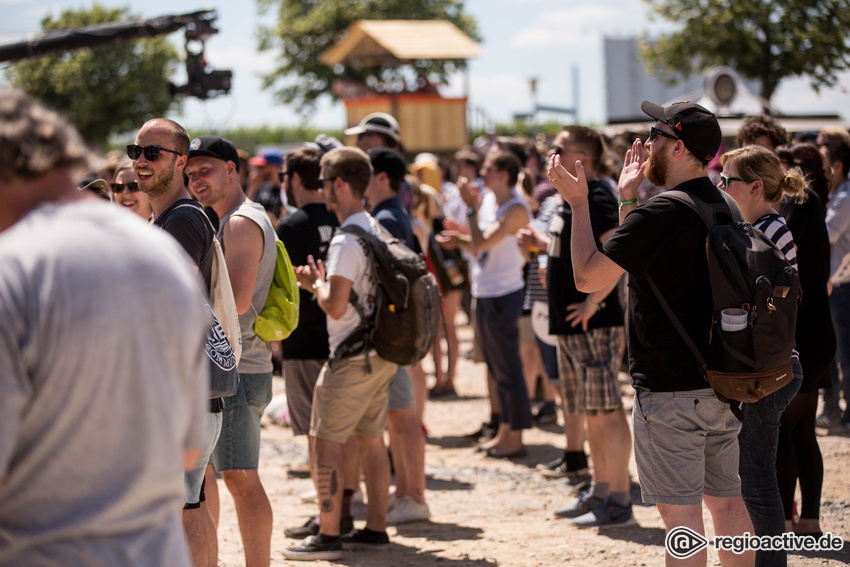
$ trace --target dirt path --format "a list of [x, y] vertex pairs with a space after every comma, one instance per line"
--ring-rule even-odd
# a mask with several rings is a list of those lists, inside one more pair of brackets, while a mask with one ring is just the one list
[[[564, 439], [558, 426], [536, 428], [527, 433], [528, 455], [513, 462], [487, 459], [472, 450], [472, 442], [463, 435], [475, 430], [488, 415], [483, 366], [460, 360], [457, 381], [459, 397], [427, 404], [425, 421], [429, 431], [426, 460], [428, 498], [433, 521], [388, 528], [392, 545], [386, 552], [349, 552], [338, 562], [313, 562], [319, 566], [338, 564], [356, 566], [520, 566], [591, 565], [656, 566], [664, 563], [664, 528], [654, 506], [634, 505], [635, 526], [604, 530], [575, 528], [566, 520], [557, 520], [551, 512], [574, 498], [572, 490], [564, 480], [547, 480], [534, 471], [536, 464], [558, 458]], [[263, 431], [260, 473], [272, 504], [275, 518], [272, 546], [272, 565], [297, 565], [284, 559], [280, 550], [294, 543], [283, 536], [283, 528], [302, 524], [315, 510], [315, 505], [303, 504], [298, 496], [312, 488], [310, 480], [287, 479], [286, 469], [301, 462], [307, 454], [304, 438], [294, 439], [291, 430], [268, 423]], [[850, 437], [820, 437], [825, 466], [821, 526], [846, 541], [842, 552], [790, 554], [789, 566], [850, 565]], [[241, 541], [232, 502], [221, 480], [220, 567], [244, 565]], [[365, 521], [365, 505], [354, 506], [358, 527]], [[469, 328], [462, 328], [461, 352], [468, 350]], [[709, 548], [709, 565], [719, 565], [716, 552]], [[282, 380], [275, 378], [275, 393], [283, 390]], [[711, 523], [706, 513], [707, 530], [712, 533]], [[639, 493], [633, 490], [633, 499], [639, 504]], [[632, 477], [637, 479], [632, 460]]]

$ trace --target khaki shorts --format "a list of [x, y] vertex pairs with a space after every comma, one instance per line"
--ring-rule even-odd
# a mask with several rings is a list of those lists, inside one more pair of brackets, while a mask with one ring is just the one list
[[295, 436], [308, 434], [311, 419], [313, 394], [315, 386], [324, 364], [325, 360], [309, 359], [283, 360], [285, 387], [292, 429]]
[[703, 494], [715, 497], [733, 497], [741, 494], [738, 435], [742, 424], [733, 414], [728, 403], [720, 401], [713, 390], [709, 388], [692, 391], [670, 392], [653, 392], [639, 391], [635, 393], [633, 413], [634, 453], [640, 481], [642, 502], [681, 505], [702, 504]]
[[366, 437], [380, 437], [385, 429], [388, 410], [388, 387], [398, 367], [373, 353], [368, 356], [372, 373], [368, 372], [365, 356], [336, 360], [332, 369], [329, 361], [324, 365], [314, 390], [310, 429], [311, 436], [342, 444], [353, 434]]

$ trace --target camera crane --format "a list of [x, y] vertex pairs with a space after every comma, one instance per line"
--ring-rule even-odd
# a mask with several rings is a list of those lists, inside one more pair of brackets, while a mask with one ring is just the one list
[[209, 70], [204, 54], [205, 41], [220, 30], [212, 26], [217, 18], [216, 10], [203, 10], [179, 15], [169, 15], [148, 19], [108, 23], [47, 33], [26, 41], [0, 46], [0, 62], [10, 62], [53, 54], [69, 52], [79, 49], [121, 44], [168, 34], [185, 28], [186, 69], [188, 78], [187, 85], [170, 85], [171, 95], [193, 96], [202, 100], [229, 93], [231, 86], [232, 74], [230, 70]]

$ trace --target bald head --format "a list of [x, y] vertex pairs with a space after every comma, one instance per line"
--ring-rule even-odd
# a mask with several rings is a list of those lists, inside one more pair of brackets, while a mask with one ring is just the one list
[[164, 118], [156, 118], [146, 122], [140, 130], [140, 134], [143, 132], [159, 132], [166, 133], [173, 141], [173, 150], [178, 152], [183, 155], [188, 154], [190, 141], [187, 131], [179, 124], [172, 120]]

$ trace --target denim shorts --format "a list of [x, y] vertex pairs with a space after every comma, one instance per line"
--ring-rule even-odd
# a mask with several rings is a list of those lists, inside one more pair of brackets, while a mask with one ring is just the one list
[[237, 393], [233, 396], [224, 399], [224, 409], [222, 413], [222, 424], [220, 437], [213, 454], [213, 463], [217, 471], [238, 470], [254, 470], [258, 469], [260, 440], [260, 420], [266, 407], [272, 398], [272, 372], [256, 374], [240, 374], [240, 382]]
[[636, 391], [633, 411], [634, 453], [639, 475], [643, 502], [682, 505], [702, 504], [703, 494], [715, 497], [733, 497], [741, 494], [741, 484], [738, 472], [739, 456], [738, 435], [742, 426], [731, 410], [729, 404], [719, 400], [712, 388], [691, 391], [667, 392]]
[[192, 470], [185, 473], [184, 478], [186, 489], [186, 504], [194, 505], [198, 503], [200, 499], [200, 494], [206, 468], [212, 453], [220, 434], [222, 423], [222, 414], [220, 413], [208, 413], [206, 417], [206, 438], [207, 442], [203, 448], [197, 464]]
[[391, 410], [405, 409], [414, 405], [413, 389], [409, 366], [399, 366], [393, 379], [389, 387], [389, 402], [388, 409]]

